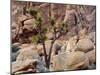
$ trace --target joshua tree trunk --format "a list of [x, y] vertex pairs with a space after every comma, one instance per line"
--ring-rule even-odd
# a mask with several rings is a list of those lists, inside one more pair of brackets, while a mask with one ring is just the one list
[[45, 62], [47, 69], [49, 64], [48, 63], [47, 54], [46, 50], [45, 43], [43, 40], [42, 42], [44, 54], [44, 55]]
[[51, 67], [50, 66], [50, 61], [51, 63], [50, 59], [51, 61], [51, 55], [53, 46], [55, 41], [52, 41], [51, 44], [49, 51], [48, 59], [48, 63], [47, 68]]

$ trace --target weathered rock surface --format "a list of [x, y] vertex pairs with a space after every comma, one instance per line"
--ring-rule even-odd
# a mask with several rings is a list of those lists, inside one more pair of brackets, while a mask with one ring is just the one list
[[20, 49], [20, 45], [22, 44], [18, 43], [14, 43], [12, 46], [12, 52], [16, 52]]
[[[22, 73], [33, 72], [33, 73], [36, 72], [36, 67], [38, 60], [36, 59], [33, 60], [31, 59], [32, 60], [28, 59], [27, 60], [14, 62], [12, 64], [12, 74], [18, 74]], [[31, 70], [31, 71], [30, 72], [30, 70]]]
[[73, 70], [84, 69], [88, 67], [89, 66], [89, 62], [87, 57], [86, 57], [84, 52], [76, 51], [77, 52], [66, 53], [62, 53], [53, 57], [52, 59], [52, 63], [51, 61], [52, 65], [51, 70], [56, 71], [69, 70]]
[[52, 40], [54, 36], [52, 32], [51, 34], [50, 32], [45, 35], [47, 36], [49, 40]]
[[17, 25], [15, 22], [12, 22], [12, 27], [11, 25], [12, 30], [16, 29]]
[[96, 62], [96, 53], [95, 48], [94, 50], [87, 52], [86, 55], [88, 57], [90, 65], [91, 64], [97, 63]]
[[35, 44], [31, 43], [33, 44], [22, 44], [20, 47], [22, 50], [26, 48], [29, 48], [35, 51], [38, 51], [36, 52], [40, 55], [44, 53], [43, 50], [43, 45], [39, 44]]
[[19, 42], [18, 42], [17, 42], [12, 45], [18, 47], [21, 45]]
[[76, 45], [77, 40], [77, 36], [73, 36], [75, 37], [70, 38], [67, 43], [66, 48], [66, 52], [72, 52], [74, 49]]
[[39, 55], [36, 50], [31, 49], [33, 48], [28, 47], [27, 48], [21, 49], [19, 54], [17, 58], [17, 61], [22, 61], [28, 59], [38, 59], [39, 57]]
[[81, 51], [86, 52], [91, 51], [94, 47], [94, 46], [91, 40], [87, 39], [82, 39], [78, 41], [77, 45], [77, 49], [75, 49]]
[[91, 32], [92, 33], [89, 33], [88, 37], [95, 45], [96, 40], [96, 36], [95, 32]]
[[64, 43], [61, 49], [63, 51], [70, 53], [70, 52], [74, 52], [77, 46], [77, 36], [74, 36], [72, 37], [66, 41]]
[[12, 53], [11, 54], [11, 59], [12, 63], [14, 60], [15, 62], [18, 55], [19, 55], [19, 51], [16, 52]]
[[77, 52], [73, 52], [68, 55], [67, 64], [67, 70], [75, 70], [84, 69], [88, 67], [89, 66], [89, 62], [87, 57], [86, 57], [84, 52], [76, 51]]
[[79, 39], [82, 39], [87, 38], [87, 29], [85, 28], [79, 31]]
[[21, 49], [26, 48], [31, 46], [31, 48], [32, 46], [34, 50], [35, 46], [34, 44], [29, 44], [25, 43], [27, 44], [21, 44], [23, 45], [19, 46]]
[[52, 56], [50, 68], [50, 71], [60, 71], [65, 69], [66, 67], [67, 57], [67, 53], [62, 53], [54, 56]]
[[42, 59], [41, 61], [39, 61], [36, 67], [36, 71], [39, 72], [48, 72], [49, 70], [45, 67], [45, 63]]
[[28, 17], [24, 15], [19, 16], [18, 18], [20, 22], [26, 20]]
[[26, 30], [32, 31], [35, 25], [34, 24], [35, 20], [33, 19], [28, 19], [30, 20], [26, 20], [24, 23], [24, 25], [23, 29], [28, 29]]
[[65, 40], [56, 40], [53, 47], [54, 47], [54, 54], [59, 54], [57, 53], [62, 52], [61, 49], [61, 48], [64, 44]]

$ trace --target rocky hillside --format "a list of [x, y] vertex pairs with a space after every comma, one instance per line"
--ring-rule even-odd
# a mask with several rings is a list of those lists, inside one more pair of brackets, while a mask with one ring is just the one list
[[[11, 32], [12, 34], [12, 56], [11, 54], [12, 62], [12, 74], [31, 73], [43, 72], [54, 71], [74, 70], [82, 70], [95, 69], [96, 67], [96, 47], [95, 49], [96, 42], [95, 38], [96, 32], [96, 7], [94, 6], [82, 5], [78, 5], [60, 4], [48, 3], [30, 2], [12, 1], [12, 8], [11, 6], [12, 16]], [[55, 23], [55, 27], [59, 30], [60, 27], [62, 22], [66, 23], [68, 25], [68, 29], [66, 33], [55, 41], [52, 47], [52, 50], [50, 62], [50, 68], [48, 68], [46, 67], [45, 56], [44, 48], [41, 42], [37, 42], [37, 44], [32, 41], [33, 39], [32, 37], [38, 34], [39, 32], [39, 31], [34, 24], [36, 20], [35, 16], [32, 17], [32, 15], [28, 13], [29, 8], [30, 9], [35, 10], [39, 9], [39, 10], [41, 13], [42, 18], [42, 22], [41, 24], [42, 26], [47, 28], [48, 31], [47, 31], [46, 35], [48, 39], [45, 42], [45, 44], [47, 56], [48, 58], [50, 51], [50, 47], [52, 44], [52, 42], [54, 35], [52, 32], [52, 27], [50, 23], [50, 13], [53, 14], [54, 19]], [[60, 33], [56, 34], [59, 35]], [[78, 38], [78, 42], [77, 40]]]

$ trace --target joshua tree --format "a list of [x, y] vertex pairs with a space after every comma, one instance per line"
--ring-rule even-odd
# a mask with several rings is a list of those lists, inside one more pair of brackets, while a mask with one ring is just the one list
[[50, 6], [49, 17], [49, 18], [52, 30], [52, 32], [54, 35], [52, 40], [51, 43], [49, 51], [49, 53], [47, 56], [45, 41], [47, 39], [46, 34], [48, 30], [47, 27], [43, 26], [42, 23], [43, 20], [42, 19], [41, 13], [38, 8], [38, 10], [33, 9], [29, 9], [28, 11], [32, 17], [33, 15], [35, 19], [35, 27], [37, 28], [38, 32], [38, 34], [33, 36], [33, 42], [41, 42], [43, 46], [44, 56], [45, 61], [46, 65], [46, 66], [49, 70], [50, 62], [51, 58], [52, 48], [56, 40], [60, 38], [62, 36], [66, 34], [68, 30], [67, 27], [67, 23], [62, 22], [57, 29], [56, 24], [55, 18], [53, 12], [53, 4], [50, 4], [49, 8]]

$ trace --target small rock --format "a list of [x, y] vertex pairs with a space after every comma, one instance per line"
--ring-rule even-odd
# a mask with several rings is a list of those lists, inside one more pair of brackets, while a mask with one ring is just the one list
[[56, 40], [53, 47], [54, 47], [54, 53], [57, 54], [60, 52], [61, 52], [61, 48], [64, 44], [65, 40]]
[[12, 29], [11, 31], [12, 35], [12, 39], [16, 34], [16, 29]]
[[43, 56], [44, 55], [43, 46], [44, 45], [38, 44], [36, 47], [37, 51], [40, 56]]
[[11, 28], [13, 29], [11, 30], [16, 29], [17, 25], [15, 22], [12, 22]]
[[24, 25], [23, 29], [28, 29], [26, 30], [32, 31], [34, 27], [35, 28], [37, 28], [33, 26], [35, 26], [34, 23], [35, 20], [33, 19], [28, 19], [30, 20], [26, 20], [24, 23]]
[[[64, 42], [64, 40], [56, 40], [54, 44], [53, 43], [52, 52], [55, 56], [56, 53], [57, 55], [60, 50], [61, 52], [61, 47], [63, 46]], [[49, 40], [45, 41], [45, 42], [47, 53], [48, 54], [49, 54], [49, 50], [51, 45], [52, 40]]]
[[19, 21], [23, 21], [28, 18], [28, 17], [24, 15], [20, 15], [22, 16], [18, 17]]
[[30, 19], [28, 20], [27, 20], [23, 23], [26, 25], [33, 25], [34, 19]]
[[88, 69], [92, 70], [90, 69], [96, 69], [96, 64], [90, 64], [88, 68]]
[[96, 36], [95, 32], [91, 32], [92, 33], [89, 33], [88, 37], [95, 45], [96, 40]]
[[19, 43], [16, 43], [12, 44], [12, 52], [16, 52], [21, 48], [18, 46], [22, 45]]
[[18, 42], [17, 42], [12, 45], [18, 47], [21, 45], [19, 42]]
[[66, 40], [61, 48], [61, 51], [64, 52], [66, 52], [67, 44], [68, 40], [67, 42]]
[[52, 40], [54, 36], [52, 32], [51, 34], [50, 32], [45, 35], [47, 36], [49, 40]]
[[12, 53], [11, 54], [12, 59], [11, 59], [13, 63], [14, 60], [15, 62], [18, 55], [19, 55], [19, 51]]
[[79, 39], [82, 39], [87, 38], [87, 29], [85, 28], [79, 31]]

